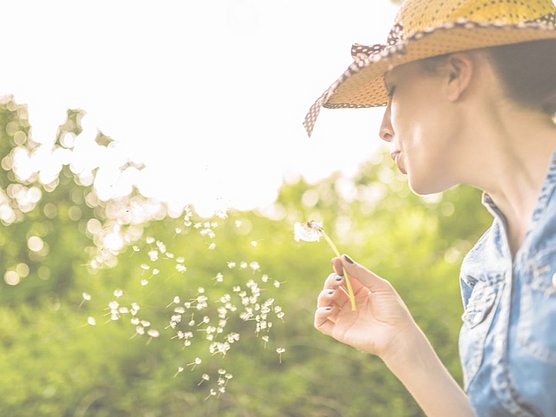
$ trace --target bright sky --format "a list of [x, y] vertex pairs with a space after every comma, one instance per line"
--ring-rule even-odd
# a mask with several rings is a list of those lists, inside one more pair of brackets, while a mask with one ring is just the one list
[[310, 105], [351, 63], [349, 51], [352, 42], [371, 44], [385, 41], [397, 9], [387, 0], [207, 0], [203, 1], [145, 0], [21, 0], [2, 3], [2, 63], [0, 67], [0, 95], [13, 94], [17, 102], [28, 105], [34, 140], [51, 141], [68, 108], [81, 108], [88, 113], [84, 119], [85, 135], [95, 136], [97, 128], [117, 141], [117, 152], [146, 165], [136, 180], [144, 193], [176, 205], [191, 203], [201, 212], [227, 207], [247, 209], [270, 205], [284, 179], [302, 175], [310, 181], [318, 180], [337, 170], [350, 174], [379, 147], [378, 128], [382, 113], [380, 109], [346, 110], [323, 110], [312, 138], [307, 138], [301, 123]]

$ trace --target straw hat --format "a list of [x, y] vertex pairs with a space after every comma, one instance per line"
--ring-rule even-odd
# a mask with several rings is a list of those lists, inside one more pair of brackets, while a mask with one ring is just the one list
[[503, 45], [545, 39], [556, 39], [556, 8], [550, 0], [406, 0], [402, 5], [386, 43], [369, 46], [353, 44], [351, 54], [354, 61], [342, 75], [317, 100], [311, 107], [305, 118], [304, 125], [310, 137], [321, 107], [332, 108], [352, 108], [373, 107], [386, 105], [388, 100], [383, 77], [386, 72], [396, 66], [425, 58], [458, 51]]

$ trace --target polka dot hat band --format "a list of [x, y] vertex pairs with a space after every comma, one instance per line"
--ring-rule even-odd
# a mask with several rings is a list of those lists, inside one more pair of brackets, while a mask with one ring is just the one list
[[551, 0], [406, 0], [402, 5], [386, 43], [369, 46], [354, 44], [351, 50], [353, 62], [347, 69], [314, 103], [305, 117], [303, 124], [310, 137], [321, 108], [357, 108], [383, 106], [387, 104], [387, 93], [383, 79], [385, 72], [399, 65], [430, 57], [459, 51], [545, 39], [556, 39], [556, 8]]

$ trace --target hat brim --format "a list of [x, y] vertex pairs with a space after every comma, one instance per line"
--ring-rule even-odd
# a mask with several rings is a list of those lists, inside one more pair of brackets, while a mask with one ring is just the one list
[[396, 66], [435, 56], [461, 51], [519, 43], [548, 39], [556, 39], [556, 26], [544, 23], [508, 25], [463, 21], [415, 33], [397, 45], [385, 45], [381, 51], [364, 57], [359, 56], [337, 80], [321, 96], [312, 106], [304, 121], [305, 128], [310, 135], [321, 107], [330, 108], [362, 108], [383, 106], [387, 104], [388, 97], [384, 81], [384, 74]]
[[373, 107], [386, 105], [388, 100], [387, 93], [384, 83], [384, 74], [395, 66], [431, 57], [460, 51], [547, 39], [556, 39], [556, 29], [539, 28], [535, 29], [503, 26], [483, 27], [476, 27], [472, 30], [468, 27], [462, 26], [449, 29], [439, 28], [429, 33], [419, 33], [406, 40], [402, 46], [386, 47], [382, 53], [377, 54], [375, 58], [372, 57], [361, 65], [352, 65], [340, 79], [342, 80], [336, 87], [323, 106], [327, 108]]

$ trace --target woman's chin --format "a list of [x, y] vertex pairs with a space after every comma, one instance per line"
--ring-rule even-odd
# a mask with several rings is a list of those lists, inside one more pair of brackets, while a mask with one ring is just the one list
[[441, 184], [437, 182], [420, 181], [408, 174], [408, 180], [409, 186], [413, 193], [422, 196], [444, 192], [451, 187], [445, 184]]

